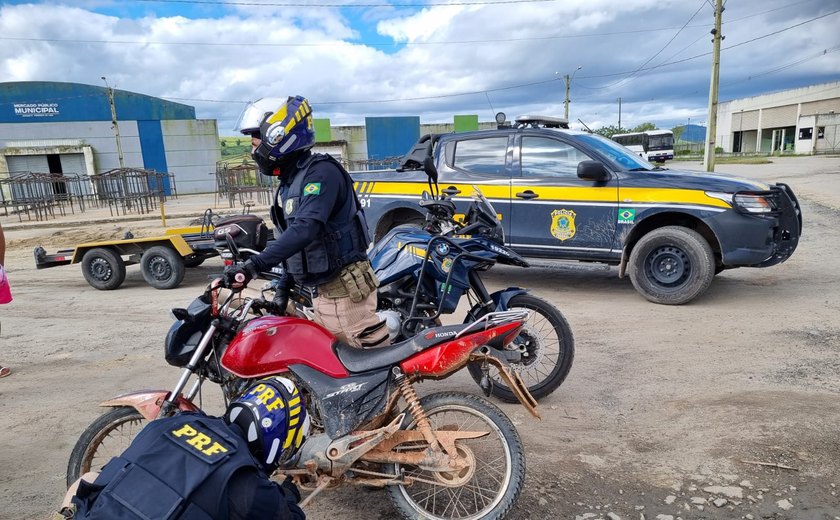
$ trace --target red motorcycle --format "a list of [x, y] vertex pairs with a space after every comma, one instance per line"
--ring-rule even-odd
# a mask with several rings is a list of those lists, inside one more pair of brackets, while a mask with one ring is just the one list
[[[492, 365], [523, 404], [536, 418], [535, 402], [523, 383], [490, 350], [504, 348], [517, 337], [527, 317], [527, 311], [515, 310], [488, 313], [472, 323], [430, 328], [415, 337], [383, 349], [361, 350], [342, 343], [315, 322], [284, 315], [288, 302], [261, 297], [245, 298], [222, 289], [218, 278], [186, 309], [172, 310], [177, 320], [166, 337], [166, 360], [184, 369], [173, 391], [145, 391], [122, 395], [101, 404], [112, 409], [93, 422], [76, 443], [68, 465], [68, 485], [86, 471], [97, 470], [126, 447], [145, 422], [183, 410], [198, 410], [196, 400], [205, 379], [221, 386], [226, 403], [240, 395], [254, 380], [279, 373], [294, 380], [301, 389], [313, 428], [298, 452], [277, 471], [294, 477], [309, 493], [304, 505], [325, 488], [347, 483], [386, 488], [396, 507], [405, 518], [502, 519], [517, 501], [525, 474], [524, 446], [513, 424], [499, 408], [480, 396], [447, 391], [418, 398], [413, 385], [423, 380], [445, 378], [473, 362], [482, 366], [486, 378]], [[397, 405], [401, 398], [406, 403], [401, 412]], [[197, 378], [184, 394], [191, 377]]]

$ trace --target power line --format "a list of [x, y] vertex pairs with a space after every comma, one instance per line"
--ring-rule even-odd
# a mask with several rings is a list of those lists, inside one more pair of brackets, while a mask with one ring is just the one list
[[840, 45], [823, 50], [816, 54], [803, 58], [794, 61], [765, 71], [750, 75], [743, 79], [728, 82], [720, 85], [724, 87], [745, 82], [760, 77], [783, 71], [809, 61], [820, 58], [828, 54], [840, 51]]
[[614, 87], [629, 81], [649, 63], [665, 50], [688, 25], [703, 8], [704, 6], [709, 0], [702, 0], [699, 7], [662, 48], [649, 58], [639, 67], [635, 70], [631, 72], [624, 78], [610, 84], [598, 87], [588, 87], [593, 90], [598, 89], [605, 89]]
[[[20, 37], [6, 37], [0, 36], [0, 40], [7, 41], [41, 42], [56, 43], [139, 45], [183, 46], [234, 47], [280, 47], [323, 47], [342, 46], [355, 43], [372, 47], [421, 46], [475, 44], [482, 44], [508, 42], [539, 41], [610, 36], [657, 32], [690, 27], [706, 27], [706, 23], [705, 24], [685, 25], [681, 28], [676, 26], [646, 29], [580, 34], [569, 34], [542, 36], [514, 38], [501, 38], [470, 40], [427, 41], [419, 42], [397, 42], [385, 43], [360, 41], [356, 42], [340, 41], [300, 43], [234, 42], [195, 42], [173, 41], [123, 40], [73, 39]], [[730, 21], [731, 23], [787, 8], [803, 3], [811, 2], [816, 0], [804, 0], [782, 7], [756, 13]], [[162, 0], [133, 0], [137, 1], [164, 1]], [[191, 1], [183, 0], [183, 3], [196, 3]]]
[[[323, 47], [345, 45], [352, 42], [343, 41], [301, 43], [276, 43], [254, 42], [243, 43], [233, 42], [172, 42], [137, 40], [101, 40], [79, 39], [39, 38], [11, 37], [0, 37], [0, 40], [63, 43], [127, 44], [146, 45], [182, 46], [186, 45], [224, 47]], [[462, 40], [390, 43], [359, 42], [360, 44], [373, 47], [417, 46], [432, 45], [476, 44], [527, 41], [582, 38], [631, 34], [670, 30], [675, 27], [666, 27], [657, 29], [647, 29], [583, 34], [512, 38], [501, 38], [478, 40]]]
[[510, 4], [555, 2], [561, 0], [502, 0], [488, 1], [480, 0], [472, 2], [436, 2], [413, 4], [383, 3], [322, 3], [324, 4], [297, 2], [266, 2], [228, 1], [198, 0], [133, 0], [137, 2], [162, 3], [193, 4], [202, 5], [229, 6], [284, 7], [309, 7], [332, 8], [355, 8], [388, 7], [400, 8], [409, 7], [418, 8], [436, 6], [457, 6]]
[[[722, 51], [729, 50], [738, 47], [781, 33], [840, 12], [840, 9], [830, 12], [804, 21], [773, 32], [760, 36], [723, 48]], [[685, 58], [641, 69], [639, 70], [647, 71], [657, 69], [666, 66], [682, 63], [706, 56], [710, 55], [711, 51]], [[580, 76], [581, 79], [592, 79], [617, 76], [629, 74], [631, 71], [587, 76]]]

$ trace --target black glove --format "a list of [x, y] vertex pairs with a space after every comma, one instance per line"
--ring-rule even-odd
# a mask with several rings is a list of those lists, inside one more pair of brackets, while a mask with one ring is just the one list
[[231, 265], [226, 267], [222, 276], [222, 286], [235, 290], [240, 290], [246, 287], [250, 280], [257, 276], [257, 270], [250, 260], [243, 263]]
[[287, 476], [286, 478], [280, 486], [283, 493], [288, 499], [293, 499], [294, 504], [300, 501], [301, 497], [300, 493], [297, 487], [294, 483], [291, 476]]

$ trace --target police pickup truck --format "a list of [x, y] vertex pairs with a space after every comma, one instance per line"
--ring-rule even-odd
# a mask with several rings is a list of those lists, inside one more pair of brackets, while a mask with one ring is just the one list
[[716, 174], [672, 170], [654, 166], [622, 146], [598, 135], [570, 130], [564, 119], [541, 117], [517, 118], [516, 124], [491, 130], [423, 136], [404, 159], [401, 169], [351, 173], [375, 240], [397, 225], [424, 222], [424, 213], [418, 204], [428, 180], [422, 168], [425, 153], [436, 164], [441, 192], [452, 197], [459, 211], [465, 211], [474, 185], [479, 188], [501, 216], [507, 245], [524, 256], [601, 263], [618, 266], [620, 278], [628, 274], [636, 290], [649, 301], [662, 304], [684, 304], [703, 294], [718, 272], [738, 267], [767, 267], [786, 261], [796, 249], [802, 228], [801, 208], [791, 188], [784, 184], [768, 185], [757, 181]]

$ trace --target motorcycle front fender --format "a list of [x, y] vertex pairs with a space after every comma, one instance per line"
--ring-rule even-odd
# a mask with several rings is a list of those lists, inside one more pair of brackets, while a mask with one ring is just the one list
[[[143, 390], [134, 392], [123, 394], [101, 403], [100, 406], [109, 407], [120, 407], [125, 406], [134, 408], [147, 420], [151, 421], [157, 418], [160, 412], [163, 403], [169, 395], [169, 391], [165, 390]], [[181, 395], [176, 401], [177, 408], [182, 411], [198, 411], [199, 409], [193, 402], [186, 399]]]

